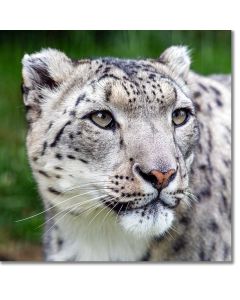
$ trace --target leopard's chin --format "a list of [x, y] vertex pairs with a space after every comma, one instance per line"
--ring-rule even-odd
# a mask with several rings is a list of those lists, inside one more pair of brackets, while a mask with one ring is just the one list
[[159, 201], [157, 201], [152, 203], [141, 208], [139, 208], [128, 210], [119, 215], [119, 222], [122, 227], [127, 231], [133, 233], [133, 234], [142, 238], [149, 238], [158, 237], [162, 235], [169, 230], [173, 222], [174, 218], [174, 210], [164, 205]]

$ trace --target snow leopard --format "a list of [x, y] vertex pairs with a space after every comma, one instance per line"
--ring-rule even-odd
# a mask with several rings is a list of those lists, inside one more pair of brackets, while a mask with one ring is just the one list
[[231, 113], [231, 76], [215, 74], [204, 76], [190, 70], [191, 60], [190, 52], [186, 46], [170, 46], [158, 58], [130, 59], [107, 57], [74, 60], [58, 50], [49, 48], [30, 55], [25, 54], [22, 60], [23, 98], [28, 126], [26, 143], [29, 162], [44, 204], [45, 222], [43, 241], [45, 261], [112, 261], [116, 262], [145, 261], [170, 262], [231, 261]]

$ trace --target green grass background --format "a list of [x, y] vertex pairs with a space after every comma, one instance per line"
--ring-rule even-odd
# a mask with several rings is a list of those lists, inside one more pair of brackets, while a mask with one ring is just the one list
[[[2, 249], [5, 249], [5, 257], [9, 245], [29, 244], [34, 245], [40, 245], [41, 237], [41, 228], [37, 228], [43, 221], [43, 215], [24, 222], [16, 223], [15, 220], [27, 217], [41, 211], [42, 207], [35, 183], [32, 178], [26, 155], [25, 143], [26, 127], [20, 90], [21, 78], [21, 59], [25, 53], [31, 53], [46, 47], [53, 47], [63, 51], [72, 58], [79, 58], [105, 56], [111, 56], [135, 58], [147, 57], [156, 58], [167, 47], [178, 44], [188, 46], [192, 51], [192, 69], [203, 74], [220, 73], [231, 73], [231, 31], [225, 31], [0, 31], [0, 260]], [[10, 259], [19, 259], [19, 255], [12, 250]], [[18, 248], [14, 246], [17, 252]]]

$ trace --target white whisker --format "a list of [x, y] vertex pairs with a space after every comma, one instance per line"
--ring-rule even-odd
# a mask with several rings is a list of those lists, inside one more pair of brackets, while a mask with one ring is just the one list
[[106, 205], [105, 207], [104, 205], [103, 207], [91, 220], [87, 225], [87, 227], [91, 225], [90, 224], [95, 220], [93, 219], [97, 219], [96, 218], [102, 211], [107, 209]]
[[118, 219], [118, 216], [123, 206], [123, 203], [119, 210], [115, 219], [115, 225]]
[[178, 234], [179, 236], [180, 234], [180, 233], [174, 225], [173, 225], [169, 228]]
[[[104, 222], [109, 214], [111, 213], [118, 204], [118, 201], [106, 214], [100, 226], [101, 228], [103, 226]], [[110, 201], [114, 199], [113, 197], [111, 200], [110, 198]]]
[[[69, 213], [74, 209], [77, 207], [73, 207], [71, 210], [66, 212], [62, 217], [58, 218], [58, 220], [56, 220], [54, 225], [49, 228], [46, 232], [47, 233], [52, 229], [54, 228], [55, 224], [59, 223], [59, 221], [60, 221]], [[94, 208], [100, 205], [98, 204], [100, 203], [96, 203], [94, 207]], [[101, 198], [105, 197], [107, 196], [101, 196]]]
[[[91, 191], [84, 193], [79, 195], [79, 194], [72, 197], [64, 200], [60, 202], [55, 205], [54, 205], [47, 209], [41, 212], [31, 216], [27, 217], [23, 219], [17, 220], [14, 222], [20, 222], [33, 218], [42, 214], [54, 208], [55, 207], [59, 206], [61, 204], [74, 198], [82, 196], [88, 194], [92, 193], [92, 191]], [[99, 191], [102, 189], [97, 190]], [[56, 199], [57, 198], [53, 199], [56, 200]]]
[[[104, 195], [103, 195], [102, 196], [86, 200], [82, 202], [73, 204], [62, 210], [49, 219], [45, 222], [36, 228], [38, 228], [44, 226], [46, 223], [53, 219], [60, 214], [70, 209], [71, 208], [78, 208], [87, 203], [92, 202], [98, 199], [105, 197], [108, 197]], [[72, 210], [73, 209], [69, 210], [72, 211]]]

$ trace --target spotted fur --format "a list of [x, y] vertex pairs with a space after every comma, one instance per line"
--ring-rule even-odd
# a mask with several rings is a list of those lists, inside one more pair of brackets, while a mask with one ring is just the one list
[[[49, 49], [30, 55], [25, 55], [23, 59], [23, 95], [29, 127], [27, 138], [27, 145], [29, 160], [46, 209], [46, 225], [44, 237], [44, 247], [47, 261], [227, 261], [231, 260], [231, 112], [230, 76], [221, 77], [217, 75], [210, 77], [201, 76], [189, 70], [190, 60], [187, 49], [183, 47], [170, 47], [157, 59], [134, 60], [111, 58], [73, 61], [64, 54], [56, 50]], [[115, 121], [111, 128], [103, 129], [92, 122], [90, 116], [95, 111], [110, 111]], [[157, 190], [151, 170], [160, 170], [164, 175], [170, 170], [175, 170], [175, 174], [170, 178], [165, 186]], [[189, 112], [188, 119], [184, 125], [177, 127], [173, 126], [172, 117], [173, 111], [180, 108], [187, 108]]]

